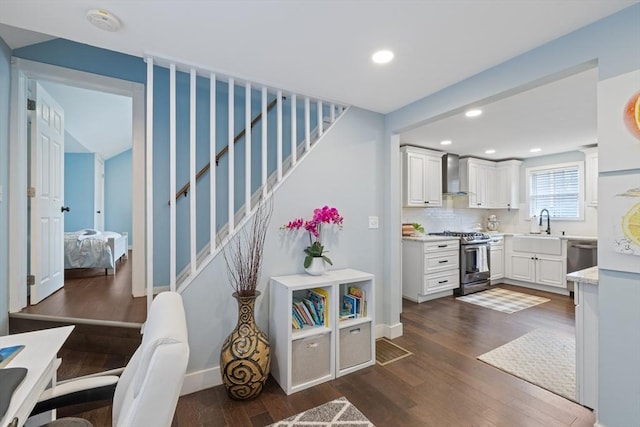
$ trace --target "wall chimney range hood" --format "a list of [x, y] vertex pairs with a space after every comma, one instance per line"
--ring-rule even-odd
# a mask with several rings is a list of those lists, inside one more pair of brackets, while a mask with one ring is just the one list
[[465, 195], [469, 193], [460, 191], [459, 166], [459, 157], [457, 154], [447, 153], [442, 158], [442, 174], [443, 194], [448, 195]]

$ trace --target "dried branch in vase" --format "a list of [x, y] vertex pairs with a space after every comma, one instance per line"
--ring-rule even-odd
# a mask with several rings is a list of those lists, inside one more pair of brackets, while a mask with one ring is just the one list
[[273, 197], [261, 198], [252, 219], [239, 230], [237, 234], [228, 242], [227, 246], [222, 248], [223, 255], [227, 268], [228, 277], [231, 285], [239, 297], [254, 296], [259, 282], [263, 257], [264, 244], [273, 209]]

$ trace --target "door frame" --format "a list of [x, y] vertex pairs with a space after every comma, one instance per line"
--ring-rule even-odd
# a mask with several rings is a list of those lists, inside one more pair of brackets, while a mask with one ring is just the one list
[[132, 232], [135, 237], [131, 248], [135, 251], [132, 261], [132, 293], [134, 297], [146, 295], [146, 226], [145, 201], [146, 197], [145, 178], [145, 88], [143, 84], [12, 57], [11, 64], [10, 144], [9, 149], [9, 184], [8, 193], [10, 206], [8, 222], [10, 246], [8, 267], [9, 279], [9, 312], [18, 312], [27, 305], [27, 224], [29, 219], [27, 205], [27, 141], [27, 81], [31, 79], [48, 81], [125, 96], [132, 97], [132, 199]]

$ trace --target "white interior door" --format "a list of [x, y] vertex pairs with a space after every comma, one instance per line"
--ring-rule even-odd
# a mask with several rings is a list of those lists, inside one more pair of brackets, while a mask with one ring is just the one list
[[104, 160], [96, 154], [95, 157], [95, 186], [94, 229], [104, 231]]
[[33, 188], [31, 202], [31, 234], [30, 273], [34, 278], [30, 291], [31, 304], [36, 304], [63, 286], [64, 278], [63, 240], [64, 226], [63, 206], [64, 200], [64, 111], [54, 99], [36, 82], [33, 88], [32, 95], [36, 101], [35, 117], [32, 121], [31, 130], [31, 184]]

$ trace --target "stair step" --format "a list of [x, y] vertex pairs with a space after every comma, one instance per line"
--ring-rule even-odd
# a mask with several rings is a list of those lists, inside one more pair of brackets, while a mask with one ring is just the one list
[[70, 325], [76, 326], [58, 354], [62, 359], [62, 364], [58, 371], [58, 379], [60, 380], [122, 367], [126, 365], [141, 342], [140, 324], [119, 322], [110, 322], [88, 321], [84, 319], [56, 318], [49, 316], [39, 316], [15, 313], [9, 316], [9, 332], [13, 334]]

